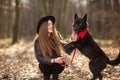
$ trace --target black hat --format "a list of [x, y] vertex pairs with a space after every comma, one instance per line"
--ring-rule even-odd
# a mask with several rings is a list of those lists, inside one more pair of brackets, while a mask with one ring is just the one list
[[40, 20], [38, 22], [37, 29], [37, 33], [39, 33], [39, 29], [42, 23], [46, 21], [51, 20], [53, 23], [54, 25], [55, 21], [55, 17], [53, 16], [47, 16], [40, 18]]

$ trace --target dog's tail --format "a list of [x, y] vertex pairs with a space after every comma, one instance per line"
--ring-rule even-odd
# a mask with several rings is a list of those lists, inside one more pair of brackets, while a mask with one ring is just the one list
[[112, 60], [109, 60], [108, 63], [109, 64], [113, 66], [118, 65], [120, 62], [120, 51], [116, 59]]

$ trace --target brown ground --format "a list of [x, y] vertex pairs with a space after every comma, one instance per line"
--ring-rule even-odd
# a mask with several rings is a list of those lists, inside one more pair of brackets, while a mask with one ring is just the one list
[[[32, 42], [21, 42], [12, 46], [8, 46], [0, 45], [0, 80], [43, 80], [42, 77], [42, 75], [38, 68], [38, 63], [34, 55], [34, 51], [33, 44]], [[88, 62], [89, 60], [78, 51], [77, 50], [77, 54], [76, 54], [72, 65], [68, 67], [66, 67], [64, 71], [60, 74], [60, 80], [90, 80], [90, 79], [92, 76], [91, 72], [89, 71]], [[113, 67], [109, 65], [108, 65], [106, 69], [102, 72], [103, 76], [103, 80], [120, 80], [120, 65]], [[119, 51], [118, 48], [114, 48], [110, 46], [108, 47], [102, 47], [102, 49], [106, 52], [107, 56], [109, 56], [110, 59], [115, 58], [118, 54]]]

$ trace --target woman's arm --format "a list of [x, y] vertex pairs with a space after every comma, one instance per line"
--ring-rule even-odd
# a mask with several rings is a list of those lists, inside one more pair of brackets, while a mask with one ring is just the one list
[[34, 47], [37, 60], [42, 64], [50, 64], [51, 63], [51, 59], [49, 58], [44, 58], [42, 55], [42, 53], [40, 49], [39, 41], [37, 40], [35, 40], [35, 42]]
[[36, 54], [36, 57], [38, 61], [42, 64], [46, 64], [57, 63], [62, 64], [64, 61], [64, 57], [59, 57], [52, 59], [54, 58], [44, 58], [42, 55], [42, 53], [40, 49], [39, 42], [40, 41], [36, 40], [34, 46]]

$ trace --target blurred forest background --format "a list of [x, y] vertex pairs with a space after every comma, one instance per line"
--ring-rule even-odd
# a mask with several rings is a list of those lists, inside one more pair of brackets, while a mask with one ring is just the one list
[[14, 43], [19, 39], [26, 39], [33, 40], [35, 36], [36, 32], [36, 28], [37, 22], [41, 16], [51, 15], [55, 16], [56, 20], [56, 26], [63, 36], [66, 36], [71, 34], [71, 30], [74, 14], [74, 13], [78, 13], [78, 15], [82, 17], [86, 14], [88, 15], [88, 20], [89, 26], [88, 26], [91, 33], [95, 38], [102, 39], [111, 39], [120, 44], [120, 4], [120, 0], [78, 0], [0, 0], [0, 39], [3, 39], [8, 38], [12, 39], [12, 43]]
[[[58, 30], [62, 35], [66, 39], [70, 37], [71, 33], [71, 31], [74, 15], [77, 12], [78, 16], [83, 17], [86, 13], [88, 17], [88, 24], [89, 31], [93, 37], [97, 42], [109, 58], [111, 59], [115, 58], [118, 54], [120, 46], [120, 0], [0, 0], [0, 80], [42, 80], [43, 77], [38, 67], [38, 62], [35, 58], [34, 53], [34, 39], [36, 35], [36, 28], [38, 20], [39, 20], [42, 16], [51, 15], [55, 16], [56, 20], [56, 24], [55, 24]], [[88, 64], [87, 63], [89, 62], [88, 58], [87, 58], [81, 54], [76, 54], [74, 61], [73, 60], [73, 65], [70, 67], [65, 68], [65, 69], [60, 76], [60, 80], [89, 80], [92, 76], [89, 70]], [[120, 80], [120, 65], [113, 67], [109, 65], [108, 65], [106, 69], [103, 71], [103, 75], [104, 79], [102, 80]], [[77, 53], [81, 53], [78, 50]], [[13, 44], [15, 45], [10, 45]]]

